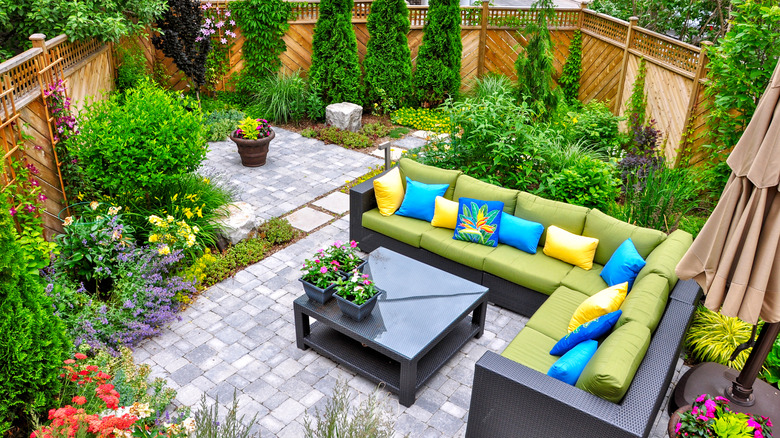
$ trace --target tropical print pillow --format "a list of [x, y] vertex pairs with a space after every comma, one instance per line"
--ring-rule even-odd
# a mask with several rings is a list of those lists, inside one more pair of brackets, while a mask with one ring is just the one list
[[486, 201], [468, 198], [459, 198], [458, 219], [454, 234], [453, 239], [471, 242], [489, 246], [496, 247], [498, 243], [498, 232], [504, 203], [499, 201]]

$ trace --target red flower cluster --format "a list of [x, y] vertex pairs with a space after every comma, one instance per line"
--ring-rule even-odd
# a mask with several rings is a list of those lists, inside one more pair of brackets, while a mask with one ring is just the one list
[[[102, 385], [111, 378], [111, 376], [99, 370], [98, 366], [92, 365], [86, 365], [82, 363], [78, 363], [73, 359], [64, 360], [65, 366], [62, 368], [67, 371], [67, 378], [78, 385], [82, 386], [90, 383], [94, 383], [98, 385]], [[74, 357], [78, 360], [82, 360], [87, 358], [87, 356], [81, 353], [76, 353]], [[59, 377], [66, 377], [66, 373], [62, 373]]]

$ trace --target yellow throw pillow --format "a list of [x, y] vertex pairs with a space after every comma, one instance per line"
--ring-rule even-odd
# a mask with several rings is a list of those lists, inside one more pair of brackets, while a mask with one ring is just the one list
[[399, 168], [395, 167], [381, 177], [374, 179], [373, 184], [379, 212], [384, 216], [392, 216], [402, 203], [404, 198], [404, 191], [401, 174]]
[[619, 309], [626, 297], [628, 289], [628, 282], [624, 282], [605, 289], [588, 298], [580, 304], [574, 313], [572, 318], [568, 326], [568, 331], [571, 332], [581, 325], [599, 317], [615, 311]]
[[552, 225], [548, 227], [546, 240], [543, 250], [544, 254], [587, 270], [592, 268], [593, 260], [598, 244], [598, 239], [577, 235], [566, 231], [558, 227]]
[[438, 195], [435, 199], [435, 205], [434, 216], [431, 222], [431, 226], [446, 228], [455, 230], [457, 224], [459, 203], [454, 201], [449, 200]]

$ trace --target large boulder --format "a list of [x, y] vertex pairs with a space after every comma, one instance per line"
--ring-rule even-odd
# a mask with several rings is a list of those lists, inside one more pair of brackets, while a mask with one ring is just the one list
[[237, 202], [227, 207], [229, 213], [218, 222], [222, 229], [221, 233], [230, 244], [235, 244], [247, 238], [251, 232], [255, 230], [256, 224], [256, 218], [252, 206], [245, 202]]
[[362, 106], [348, 102], [342, 102], [340, 103], [331, 104], [326, 107], [326, 123], [337, 128], [354, 132], [356, 132], [360, 130], [362, 126]]

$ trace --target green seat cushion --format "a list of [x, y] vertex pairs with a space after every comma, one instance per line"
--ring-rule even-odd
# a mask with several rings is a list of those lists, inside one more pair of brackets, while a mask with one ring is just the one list
[[487, 201], [499, 201], [504, 203], [503, 211], [512, 214], [515, 210], [516, 202], [518, 191], [501, 187], [481, 181], [467, 175], [460, 175], [457, 180], [453, 196], [453, 200], [457, 201], [462, 197], [482, 200]]
[[619, 403], [627, 391], [648, 348], [651, 338], [651, 331], [642, 324], [635, 322], [628, 322], [609, 335], [599, 347], [596, 353], [590, 360], [577, 381], [576, 386], [581, 389], [614, 403]]
[[609, 287], [600, 274], [603, 268], [600, 264], [594, 263], [591, 270], [585, 270], [579, 267], [573, 267], [571, 271], [563, 278], [561, 285], [583, 293], [589, 297]]
[[629, 322], [634, 321], [648, 327], [652, 333], [657, 326], [664, 312], [670, 291], [668, 281], [664, 278], [657, 274], [649, 274], [640, 281], [636, 282], [620, 308], [623, 311], [615, 327], [619, 327]]
[[449, 229], [434, 227], [423, 234], [420, 241], [420, 247], [459, 263], [482, 271], [484, 262], [486, 256], [493, 252], [496, 248], [475, 243], [457, 240], [453, 239], [454, 231]]
[[545, 255], [540, 248], [536, 254], [529, 254], [507, 245], [500, 245], [485, 258], [483, 270], [489, 273], [538, 292], [549, 295], [559, 287], [562, 280], [572, 268], [572, 265]]
[[582, 235], [599, 239], [599, 244], [593, 261], [603, 265], [607, 263], [614, 252], [624, 241], [630, 238], [642, 258], [646, 259], [651, 252], [666, 238], [666, 234], [660, 231], [632, 225], [612, 217], [596, 209], [592, 209], [587, 214]]
[[656, 248], [646, 259], [646, 265], [638, 274], [635, 282], [639, 282], [643, 278], [651, 273], [655, 273], [660, 275], [668, 280], [670, 289], [674, 287], [678, 279], [675, 273], [675, 268], [692, 243], [693, 239], [690, 233], [681, 230], [677, 230], [672, 233], [660, 244]]
[[452, 200], [456, 182], [462, 172], [458, 170], [448, 170], [422, 164], [407, 158], [402, 158], [399, 162], [399, 167], [402, 174], [402, 181], [405, 191], [406, 187], [406, 176], [412, 180], [428, 184], [449, 184], [449, 187], [443, 196], [447, 199]]
[[510, 343], [501, 354], [503, 356], [542, 373], [546, 374], [550, 367], [556, 362], [559, 357], [550, 355], [549, 352], [557, 341], [529, 327], [525, 327], [520, 332]]
[[524, 192], [519, 192], [514, 215], [527, 220], [540, 223], [545, 226], [545, 231], [542, 235], [539, 245], [543, 247], [546, 240], [546, 230], [550, 225], [554, 225], [574, 234], [581, 235], [584, 227], [586, 217], [589, 210], [588, 208], [550, 200]]
[[540, 307], [529, 320], [526, 326], [531, 328], [557, 341], [561, 339], [568, 334], [568, 326], [573, 314], [580, 304], [589, 297], [582, 293], [564, 286], [560, 286], [552, 294]]
[[415, 247], [419, 248], [421, 237], [424, 233], [435, 228], [428, 222], [412, 218], [397, 215], [385, 216], [381, 215], [377, 207], [362, 214], [362, 225], [366, 228], [379, 232], [394, 239]]

